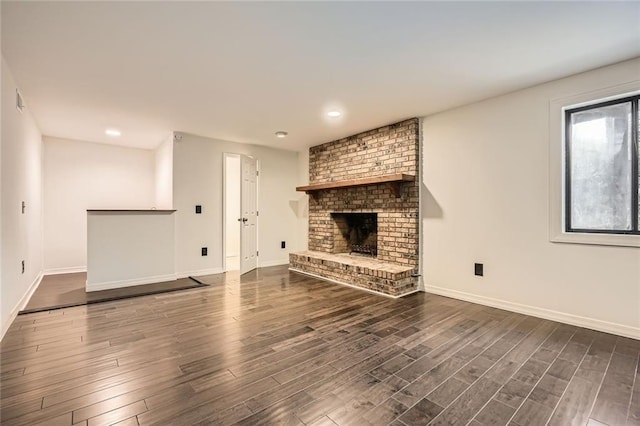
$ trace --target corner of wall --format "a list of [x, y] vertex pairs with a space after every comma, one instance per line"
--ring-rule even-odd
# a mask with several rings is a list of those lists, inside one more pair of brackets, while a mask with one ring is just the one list
[[154, 150], [155, 164], [155, 202], [156, 208], [163, 209], [173, 209], [173, 150], [174, 132], [173, 132]]
[[422, 140], [424, 119], [419, 117], [418, 122], [418, 154], [417, 175], [416, 179], [419, 181], [418, 198], [418, 214], [420, 219], [418, 223], [418, 276], [417, 289], [420, 291], [425, 291], [425, 282], [424, 277], [425, 273], [424, 268], [424, 256], [425, 244], [424, 231], [425, 205], [426, 187], [424, 182], [423, 139]]

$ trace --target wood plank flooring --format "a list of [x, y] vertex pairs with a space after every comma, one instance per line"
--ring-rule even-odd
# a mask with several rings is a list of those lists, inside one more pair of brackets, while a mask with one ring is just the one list
[[231, 273], [202, 278], [210, 287], [18, 316], [1, 343], [0, 418], [2, 425], [184, 425], [227, 424], [356, 425], [579, 425], [640, 426], [640, 341], [620, 337], [424, 293], [394, 300], [290, 272], [284, 267], [263, 268], [241, 277]]
[[44, 277], [25, 308], [20, 314], [39, 312], [44, 310], [64, 308], [121, 299], [201, 287], [200, 283], [188, 278], [179, 279], [172, 281], [134, 286], [86, 293], [86, 273], [70, 273], [68, 274], [48, 275]]

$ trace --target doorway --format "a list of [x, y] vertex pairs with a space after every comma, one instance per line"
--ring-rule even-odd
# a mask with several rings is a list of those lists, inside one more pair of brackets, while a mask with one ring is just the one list
[[248, 156], [237, 154], [225, 153], [223, 157], [224, 161], [224, 194], [223, 198], [224, 206], [224, 272], [239, 270], [241, 274], [251, 271], [257, 267], [258, 254], [257, 247], [257, 224], [258, 212], [257, 208], [258, 188], [258, 177], [257, 160]]
[[241, 217], [240, 193], [241, 189], [241, 165], [240, 156], [236, 154], [224, 154], [224, 204], [225, 218], [224, 231], [225, 239], [224, 243], [225, 263], [225, 272], [232, 271], [238, 271], [240, 267], [240, 223], [237, 219]]

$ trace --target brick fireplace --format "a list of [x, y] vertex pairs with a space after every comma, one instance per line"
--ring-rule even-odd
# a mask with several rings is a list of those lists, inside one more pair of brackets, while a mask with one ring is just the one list
[[298, 189], [309, 193], [309, 251], [290, 254], [290, 269], [392, 296], [400, 296], [417, 290], [418, 249], [419, 191], [418, 166], [419, 121], [415, 118], [309, 148], [309, 185]]

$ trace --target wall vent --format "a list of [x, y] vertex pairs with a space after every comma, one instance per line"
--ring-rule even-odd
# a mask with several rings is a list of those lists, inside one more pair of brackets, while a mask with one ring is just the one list
[[24, 100], [21, 93], [20, 93], [18, 89], [16, 89], [16, 108], [21, 114], [24, 110], [25, 106]]

